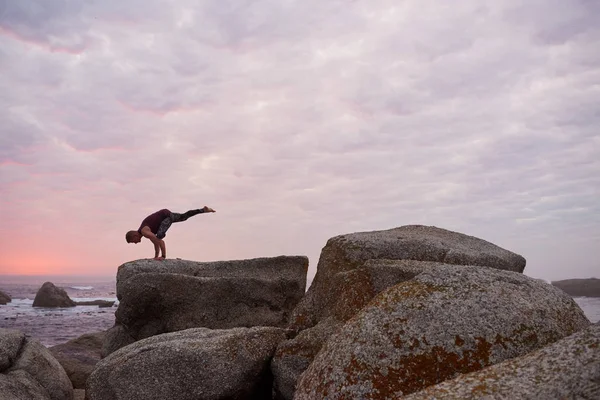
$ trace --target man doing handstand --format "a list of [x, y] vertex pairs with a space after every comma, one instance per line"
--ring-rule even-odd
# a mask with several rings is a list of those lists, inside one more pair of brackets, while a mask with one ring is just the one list
[[[174, 213], [167, 209], [160, 210], [150, 215], [143, 220], [137, 231], [128, 231], [126, 234], [126, 241], [129, 243], [140, 243], [142, 236], [148, 238], [154, 245], [155, 251], [155, 255], [154, 259], [159, 260], [166, 258], [166, 246], [163, 239], [166, 235], [166, 232], [170, 227], [172, 223], [185, 221], [192, 216], [202, 213], [215, 212], [212, 208], [206, 206], [201, 209], [190, 210], [182, 214]], [[159, 257], [159, 249], [163, 256]]]

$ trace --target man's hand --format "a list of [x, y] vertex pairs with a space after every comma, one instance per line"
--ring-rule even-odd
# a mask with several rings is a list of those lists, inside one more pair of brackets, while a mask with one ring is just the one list
[[204, 205], [203, 210], [206, 213], [211, 212], [215, 213], [213, 212], [217, 212], [215, 210], [207, 206], [205, 206]]
[[144, 226], [141, 230], [141, 234], [145, 237], [149, 239], [154, 245], [155, 251], [155, 259], [159, 258], [157, 254], [162, 253], [162, 258], [166, 258], [166, 245], [164, 240], [157, 238], [148, 226]]

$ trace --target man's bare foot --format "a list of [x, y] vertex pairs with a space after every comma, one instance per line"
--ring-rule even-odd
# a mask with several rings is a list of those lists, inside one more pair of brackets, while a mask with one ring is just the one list
[[165, 259], [165, 257], [155, 257], [154, 260], [158, 260], [161, 261]]
[[205, 213], [208, 212], [216, 212], [215, 210], [207, 206], [203, 206], [205, 207], [203, 209]]

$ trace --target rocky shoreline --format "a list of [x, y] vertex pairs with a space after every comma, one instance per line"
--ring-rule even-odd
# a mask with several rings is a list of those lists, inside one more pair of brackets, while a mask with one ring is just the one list
[[600, 279], [594, 278], [589, 278], [587, 279], [572, 279], [556, 281], [552, 281], [551, 283], [573, 297], [600, 297]]
[[300, 255], [206, 263], [183, 260], [139, 260], [120, 265], [117, 274], [117, 296], [119, 300], [114, 327], [105, 332], [94, 332], [48, 350], [16, 330], [0, 329], [0, 398], [117, 400], [158, 399], [274, 399], [279, 400], [330, 399], [529, 398], [533, 399], [592, 398], [600, 392], [600, 324], [591, 324], [577, 304], [561, 287], [524, 276], [525, 258], [481, 239], [434, 227], [410, 225], [384, 231], [352, 233], [331, 238], [322, 250], [314, 281], [305, 293], [308, 259]]

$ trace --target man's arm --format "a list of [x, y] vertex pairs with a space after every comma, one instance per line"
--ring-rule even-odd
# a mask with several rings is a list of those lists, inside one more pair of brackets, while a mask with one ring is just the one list
[[166, 258], [166, 245], [164, 240], [157, 238], [153, 232], [152, 232], [148, 226], [144, 226], [141, 231], [142, 235], [147, 238], [154, 244], [155, 252], [155, 259], [159, 259], [159, 249], [162, 253], [162, 258]]

